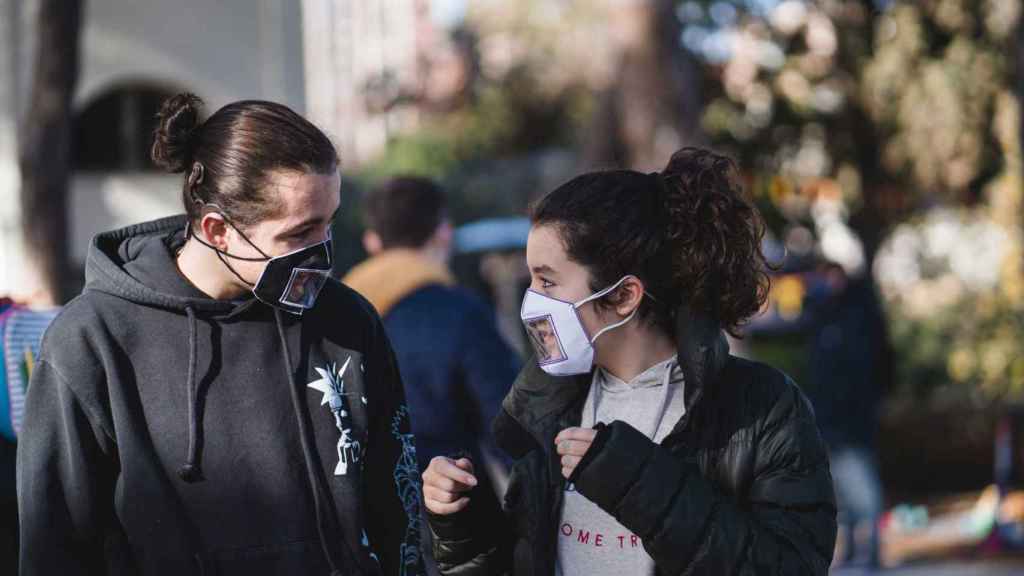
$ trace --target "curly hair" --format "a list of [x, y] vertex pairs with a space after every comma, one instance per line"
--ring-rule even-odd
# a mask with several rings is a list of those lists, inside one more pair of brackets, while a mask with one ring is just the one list
[[[673, 334], [676, 311], [681, 304], [713, 316], [727, 332], [738, 337], [740, 327], [764, 305], [769, 287], [768, 265], [761, 248], [765, 227], [759, 212], [745, 196], [733, 160], [706, 149], [687, 147], [676, 152], [661, 173], [645, 174], [627, 170], [593, 172], [576, 177], [541, 199], [533, 208], [531, 218], [534, 225], [555, 225], [569, 257], [589, 270], [591, 289], [596, 292], [631, 274], [640, 279], [651, 298], [642, 299], [638, 316]], [[613, 294], [602, 299], [603, 305], [612, 302]]]

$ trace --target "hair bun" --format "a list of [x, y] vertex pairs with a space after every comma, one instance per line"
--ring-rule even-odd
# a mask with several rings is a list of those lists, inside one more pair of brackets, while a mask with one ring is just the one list
[[170, 98], [163, 103], [157, 115], [158, 122], [151, 150], [151, 158], [156, 165], [170, 173], [183, 172], [190, 168], [193, 162], [194, 137], [200, 124], [199, 119], [202, 100], [192, 93], [184, 92]]
[[710, 312], [734, 337], [740, 325], [760, 310], [767, 297], [770, 280], [768, 274], [769, 268], [761, 248], [765, 226], [758, 210], [745, 194], [737, 165], [730, 157], [705, 149], [688, 147], [675, 152], [662, 174], [666, 191], [667, 242], [672, 252], [674, 281], [692, 308]]

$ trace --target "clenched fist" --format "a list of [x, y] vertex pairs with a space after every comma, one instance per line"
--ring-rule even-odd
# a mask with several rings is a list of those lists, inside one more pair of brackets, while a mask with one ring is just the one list
[[448, 515], [456, 513], [467, 507], [469, 503], [469, 498], [466, 494], [477, 485], [477, 480], [474, 475], [474, 468], [471, 460], [464, 458], [456, 460], [441, 456], [432, 459], [422, 476], [423, 480], [423, 492], [425, 505], [430, 512], [440, 515]]
[[597, 430], [588, 428], [570, 427], [561, 431], [555, 438], [556, 450], [561, 457], [562, 474], [568, 480], [591, 445], [597, 434]]

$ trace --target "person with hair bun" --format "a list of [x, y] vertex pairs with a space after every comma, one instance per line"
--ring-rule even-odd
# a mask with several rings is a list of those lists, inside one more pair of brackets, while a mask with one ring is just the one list
[[[444, 574], [668, 575], [683, 574], [828, 574], [836, 535], [836, 511], [827, 455], [807, 399], [786, 375], [768, 366], [731, 356], [723, 333], [738, 335], [743, 323], [763, 306], [769, 285], [767, 264], [760, 248], [764, 227], [756, 208], [744, 197], [734, 162], [724, 156], [694, 147], [676, 152], [662, 172], [647, 174], [621, 169], [580, 175], [547, 195], [534, 206], [526, 254], [533, 281], [522, 303], [522, 320], [538, 349], [506, 397], [493, 426], [498, 443], [515, 459], [501, 519], [488, 517], [475, 505], [475, 468], [470, 459], [434, 458], [423, 475], [423, 493], [439, 566]], [[514, 539], [493, 538], [501, 524], [512, 525]]]
[[331, 278], [331, 224], [340, 202], [339, 161], [334, 146], [321, 130], [282, 104], [239, 100], [202, 119], [200, 98], [184, 92], [163, 103], [151, 151], [153, 162], [170, 172], [183, 174], [182, 196], [185, 214], [98, 235], [90, 246], [84, 292], [67, 305], [46, 334], [29, 389], [17, 460], [22, 575], [125, 574], [281, 574], [421, 574], [419, 476], [400, 377], [380, 320], [369, 302]]

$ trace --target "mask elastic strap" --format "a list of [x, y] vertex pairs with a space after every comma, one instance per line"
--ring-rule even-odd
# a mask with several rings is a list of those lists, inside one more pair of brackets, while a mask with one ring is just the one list
[[218, 258], [233, 275], [244, 284], [251, 288], [255, 288], [255, 284], [252, 283], [243, 278], [228, 262], [224, 257], [220, 251], [214, 248], [215, 254], [216, 252]]
[[[224, 256], [245, 261], [267, 261], [262, 258], [252, 258], [235, 256], [231, 254], [221, 250], [205, 241], [197, 235], [192, 232], [191, 223], [186, 223], [186, 239], [193, 238], [202, 245], [214, 251], [218, 258], [233, 275], [244, 284], [250, 287], [254, 287], [256, 285], [244, 279], [230, 264]], [[258, 247], [254, 247], [259, 251]]]
[[[585, 304], [598, 299], [616, 290], [629, 276], [627, 275], [611, 286], [592, 295], [574, 304], [574, 308], [578, 309]], [[639, 304], [628, 317], [621, 321], [603, 328], [590, 340], [591, 345], [602, 335], [609, 331], [624, 325], [633, 319], [639, 311]], [[656, 302], [659, 301], [645, 291], [644, 294]]]
[[273, 258], [264, 252], [242, 232], [240, 228], [235, 225], [225, 216], [224, 212], [218, 205], [210, 203], [203, 203], [204, 206], [208, 206], [216, 208], [218, 212], [227, 224], [233, 228], [243, 239], [261, 255], [261, 257], [243, 257], [234, 255], [225, 251], [220, 250], [204, 240], [192, 231], [191, 222], [186, 223], [186, 239], [190, 238], [194, 238], [201, 244], [217, 252], [233, 259], [254, 262], [262, 262], [271, 260]]
[[620, 286], [629, 276], [625, 276], [613, 285], [582, 300], [574, 304], [574, 307], [578, 309], [587, 303], [598, 299], [612, 292]]
[[636, 308], [628, 317], [621, 321], [603, 328], [589, 341], [592, 346], [600, 336], [609, 331], [624, 325], [633, 319], [636, 315], [638, 310]]
[[258, 252], [263, 256], [265, 260], [270, 260], [273, 258], [264, 252], [242, 232], [240, 228], [236, 226], [225, 217], [224, 216], [225, 221], [235, 229], [238, 234]]
[[[231, 254], [218, 248], [207, 242], [191, 231], [190, 224], [186, 224], [186, 238], [190, 237], [194, 239], [202, 245], [215, 251], [223, 261], [222, 255], [238, 260], [254, 262], [264, 262], [268, 261], [272, 258], [267, 256], [259, 257], [244, 257]], [[264, 254], [259, 248], [253, 245], [256, 250], [262, 254]], [[241, 236], [252, 245], [244, 235]]]

